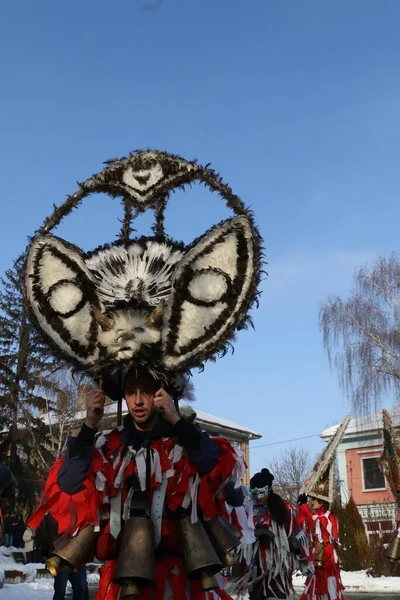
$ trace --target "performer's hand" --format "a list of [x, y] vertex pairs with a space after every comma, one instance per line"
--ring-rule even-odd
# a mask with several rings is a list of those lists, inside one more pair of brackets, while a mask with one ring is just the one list
[[314, 574], [315, 572], [315, 568], [312, 561], [310, 561], [306, 563], [302, 561], [300, 561], [299, 565], [299, 569], [302, 575], [308, 577]]
[[180, 417], [175, 406], [173, 398], [162, 388], [156, 392], [154, 399], [154, 406], [162, 415], [164, 419], [173, 425], [180, 419]]
[[306, 504], [307, 502], [307, 495], [305, 494], [300, 494], [298, 498], [297, 503], [300, 505]]
[[323, 561], [321, 560], [314, 560], [313, 563], [315, 568], [323, 568]]
[[87, 413], [85, 422], [86, 426], [90, 428], [95, 429], [99, 421], [102, 419], [104, 412], [105, 395], [103, 391], [99, 389], [91, 389], [87, 394]]

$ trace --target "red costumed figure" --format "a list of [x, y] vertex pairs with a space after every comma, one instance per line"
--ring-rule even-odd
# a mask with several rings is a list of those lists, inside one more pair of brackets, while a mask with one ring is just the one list
[[[340, 544], [339, 539], [339, 522], [337, 517], [330, 509], [333, 499], [334, 471], [334, 465], [336, 450], [344, 435], [350, 418], [346, 417], [316, 462], [310, 475], [298, 500], [299, 506], [298, 516], [301, 524], [310, 541], [315, 572], [307, 578], [304, 591], [300, 600], [344, 600], [342, 591], [345, 589], [341, 581], [338, 550]], [[307, 503], [307, 496], [310, 501], [310, 507]]]
[[[225, 438], [211, 438], [195, 424], [182, 417], [179, 400], [188, 395], [190, 371], [227, 348], [236, 331], [246, 325], [249, 310], [256, 299], [261, 270], [262, 243], [251, 213], [212, 169], [163, 152], [147, 151], [109, 162], [109, 166], [86, 181], [45, 222], [28, 249], [26, 267], [26, 295], [31, 317], [55, 354], [97, 381], [100, 389], [91, 388], [87, 395], [87, 416], [78, 436], [69, 440], [67, 454], [53, 466], [46, 484], [41, 505], [28, 524], [35, 530], [47, 512], [57, 521], [58, 531], [54, 554], [46, 563], [54, 575], [64, 568], [79, 569], [93, 552], [103, 562], [97, 600], [208, 600], [227, 597], [219, 571], [234, 563], [241, 540], [251, 538], [240, 481], [246, 467], [241, 456]], [[171, 190], [199, 180], [225, 199], [234, 216], [209, 230], [189, 246], [173, 241], [164, 231], [164, 213]], [[125, 216], [119, 240], [88, 253], [50, 234], [51, 230], [88, 195], [97, 192], [123, 197]], [[118, 402], [120, 416], [124, 397], [128, 413], [118, 426], [103, 432], [96, 431], [103, 416], [106, 396]], [[155, 210], [154, 236], [130, 239], [133, 216], [148, 209]]]
[[307, 502], [307, 496], [299, 499], [305, 502], [299, 506], [299, 519], [305, 529], [309, 534], [313, 550], [313, 560], [315, 568], [315, 574], [308, 577], [303, 595], [300, 600], [340, 600], [344, 598], [342, 591], [344, 587], [341, 581], [337, 548], [339, 544], [339, 523], [337, 517], [330, 511], [327, 503], [316, 498], [310, 498], [311, 510]]

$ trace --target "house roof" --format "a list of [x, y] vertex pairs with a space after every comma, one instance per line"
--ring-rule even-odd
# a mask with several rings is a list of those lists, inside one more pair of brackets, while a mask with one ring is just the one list
[[197, 416], [196, 420], [200, 423], [204, 422], [206, 424], [214, 424], [222, 428], [228, 429], [242, 433], [247, 434], [248, 439], [252, 440], [255, 439], [260, 439], [262, 436], [253, 430], [242, 426], [231, 421], [223, 418], [218, 417], [211, 413], [201, 410], [195, 410]]
[[[367, 432], [370, 431], [377, 431], [381, 430], [383, 426], [382, 421], [382, 412], [380, 411], [362, 417], [351, 419], [347, 428], [345, 435], [346, 438], [354, 434]], [[387, 408], [388, 411], [393, 423], [394, 428], [400, 427], [400, 402]], [[321, 437], [325, 440], [331, 438], [337, 430], [340, 424], [337, 424], [328, 428], [321, 433]]]
[[[215, 430], [225, 429], [237, 434], [249, 440], [260, 439], [262, 436], [253, 430], [231, 421], [217, 416], [211, 413], [195, 408], [196, 420], [199, 424]], [[104, 406], [104, 413], [105, 417], [117, 414], [117, 402], [113, 402]], [[73, 420], [80, 421], [85, 419], [86, 411], [77, 411]], [[126, 415], [127, 409], [125, 400], [122, 400], [122, 413]], [[47, 413], [41, 417], [45, 423], [49, 423], [49, 417]], [[52, 423], [57, 423], [57, 417], [52, 413], [50, 418]]]

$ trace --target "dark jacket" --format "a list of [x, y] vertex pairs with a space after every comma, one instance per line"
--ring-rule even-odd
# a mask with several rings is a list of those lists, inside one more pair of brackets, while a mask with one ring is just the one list
[[9, 516], [7, 516], [4, 518], [3, 525], [3, 530], [4, 534], [11, 534], [13, 533], [13, 529], [12, 527], [13, 523], [13, 519]]
[[47, 513], [40, 524], [36, 531], [35, 537], [36, 545], [37, 550], [40, 556], [44, 561], [52, 555], [54, 547], [54, 541], [57, 537], [58, 529], [57, 523], [50, 513]]
[[12, 524], [13, 544], [14, 547], [19, 548], [23, 548], [24, 546], [23, 535], [26, 529], [26, 525], [24, 521], [22, 520], [15, 519]]

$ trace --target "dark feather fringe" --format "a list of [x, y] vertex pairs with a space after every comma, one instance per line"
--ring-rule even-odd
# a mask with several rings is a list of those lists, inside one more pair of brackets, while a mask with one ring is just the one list
[[132, 222], [134, 217], [133, 212], [133, 207], [131, 199], [129, 197], [125, 197], [123, 202], [124, 206], [124, 217], [120, 234], [120, 239], [126, 243], [130, 238], [131, 234], [133, 230], [132, 226]]
[[164, 239], [165, 233], [164, 225], [165, 217], [164, 213], [168, 198], [167, 195], [163, 197], [159, 198], [155, 204], [155, 222], [152, 228], [156, 240], [160, 240]]
[[85, 258], [89, 258], [103, 250], [113, 247], [120, 247], [118, 246], [128, 247], [134, 244], [141, 245], [144, 250], [149, 242], [156, 241], [161, 243], [165, 241], [171, 247], [175, 250], [186, 251], [186, 245], [182, 242], [177, 242], [173, 240], [167, 236], [164, 236], [163, 240], [159, 240], [155, 237], [147, 236], [140, 236], [139, 238], [131, 239], [127, 241], [123, 240], [118, 240], [112, 243], [103, 244], [99, 246], [92, 250], [82, 254]]

